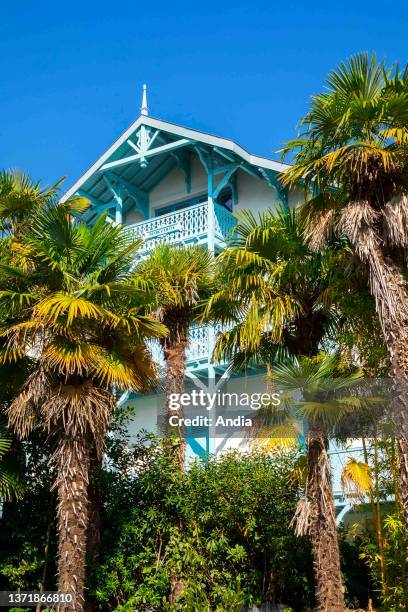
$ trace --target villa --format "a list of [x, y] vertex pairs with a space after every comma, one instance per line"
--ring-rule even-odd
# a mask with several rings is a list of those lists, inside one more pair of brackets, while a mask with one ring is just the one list
[[[149, 116], [146, 89], [144, 85], [140, 116], [74, 184], [63, 196], [63, 201], [76, 194], [87, 198], [92, 203], [85, 215], [85, 220], [91, 223], [105, 210], [109, 222], [122, 224], [129, 241], [143, 239], [139, 253], [142, 258], [159, 243], [203, 245], [215, 254], [224, 249], [226, 238], [236, 223], [234, 214], [241, 209], [249, 209], [256, 215], [279, 202], [292, 207], [303, 200], [302, 188], [289, 191], [281, 187], [280, 176], [288, 166], [268, 158], [253, 155], [233, 141], [161, 120]], [[209, 325], [197, 325], [191, 329], [187, 360], [187, 385], [215, 393], [226, 385], [233, 385], [226, 364], [214, 364], [211, 357], [218, 329]], [[140, 396], [125, 393], [118, 403], [133, 406], [135, 415], [131, 427], [132, 433], [142, 429], [153, 430], [157, 429], [157, 416], [164, 399], [156, 394]], [[208, 452], [218, 453], [232, 446], [242, 447], [243, 439], [220, 437], [211, 428], [211, 421], [200, 421], [203, 426], [201, 435], [187, 437], [190, 457]], [[340, 490], [340, 470], [349, 453], [336, 449], [332, 456], [335, 495], [340, 520], [349, 508]], [[245, 390], [259, 390], [260, 372], [254, 372], [254, 376], [245, 376]], [[156, 346], [154, 351], [157, 361], [161, 361], [160, 349]]]

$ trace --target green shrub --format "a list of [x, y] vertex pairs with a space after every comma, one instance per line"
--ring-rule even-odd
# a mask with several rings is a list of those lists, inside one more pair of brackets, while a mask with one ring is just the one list
[[186, 610], [239, 610], [240, 606], [267, 601], [281, 601], [300, 610], [307, 610], [313, 604], [310, 549], [307, 541], [295, 538], [289, 526], [297, 499], [297, 491], [287, 478], [293, 468], [294, 457], [290, 455], [273, 459], [254, 454], [230, 453], [218, 459], [210, 458], [206, 461], [196, 461], [185, 474], [179, 474], [176, 466], [154, 442], [145, 452], [138, 446], [130, 463], [139, 467], [137, 474], [118, 477], [117, 465], [104, 474], [103, 555], [92, 573], [91, 588], [102, 609], [129, 610], [168, 609], [167, 599], [172, 575], [182, 577], [184, 587], [178, 608]]

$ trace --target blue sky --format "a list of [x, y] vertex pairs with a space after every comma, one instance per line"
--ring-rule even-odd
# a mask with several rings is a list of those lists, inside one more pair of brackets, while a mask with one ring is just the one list
[[340, 0], [336, 2], [312, 1], [192, 1], [188, 2], [136, 1], [107, 2], [103, 0], [56, 2], [27, 0], [23, 2], [3, 3], [0, 17], [0, 64], [1, 70], [0, 107], [0, 167], [18, 167], [49, 183], [62, 176], [67, 176], [66, 186], [72, 183], [116, 138], [139, 114], [142, 82], [148, 82], [150, 115], [234, 139], [252, 152], [277, 158], [276, 152], [285, 140], [294, 136], [297, 122], [306, 109], [308, 96], [321, 90], [324, 77], [339, 62], [359, 50], [376, 51], [379, 57], [402, 63], [408, 59], [407, 37], [408, 3], [402, 0], [378, 2]]

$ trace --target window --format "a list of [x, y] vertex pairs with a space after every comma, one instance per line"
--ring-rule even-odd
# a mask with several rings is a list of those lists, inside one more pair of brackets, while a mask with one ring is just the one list
[[221, 190], [221, 191], [217, 198], [217, 203], [226, 208], [227, 210], [232, 211], [233, 205], [233, 197], [232, 190], [230, 186], [228, 186]]

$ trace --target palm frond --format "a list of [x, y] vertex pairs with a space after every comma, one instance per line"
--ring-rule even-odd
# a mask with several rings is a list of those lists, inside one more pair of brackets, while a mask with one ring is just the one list
[[364, 462], [359, 461], [350, 456], [342, 471], [341, 478], [341, 483], [344, 494], [348, 497], [354, 499], [362, 499], [367, 494], [371, 494], [373, 486], [370, 466]]

